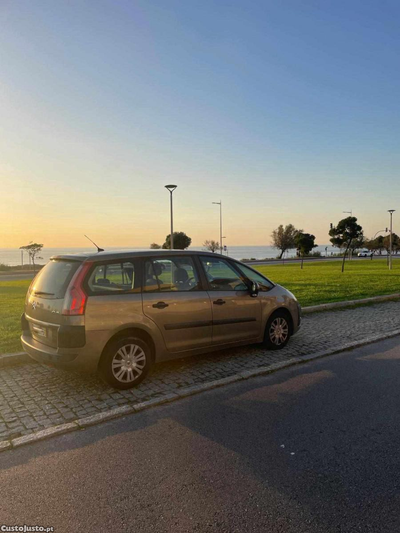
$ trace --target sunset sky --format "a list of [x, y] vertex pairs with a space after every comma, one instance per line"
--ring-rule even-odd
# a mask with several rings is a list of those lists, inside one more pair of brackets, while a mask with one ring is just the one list
[[169, 230], [169, 194], [162, 186], [175, 182], [175, 230], [189, 234], [195, 246], [207, 239], [219, 239], [219, 210], [212, 202], [223, 200], [225, 242], [230, 245], [268, 245], [273, 228], [287, 222], [315, 234], [318, 245], [328, 243], [329, 222], [336, 222], [351, 208], [369, 237], [389, 224], [388, 208], [399, 209], [394, 215], [394, 230], [400, 233], [400, 3], [396, 1], [344, 1], [290, 0], [274, 1], [180, 0], [0, 0], [0, 247], [17, 247], [32, 240], [52, 247], [88, 245], [83, 233], [105, 246], [147, 246], [154, 241], [162, 244]]

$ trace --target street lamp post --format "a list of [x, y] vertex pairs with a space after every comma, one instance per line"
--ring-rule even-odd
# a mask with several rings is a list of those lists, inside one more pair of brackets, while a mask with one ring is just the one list
[[[223, 247], [223, 251], [226, 252], [227, 251], [227, 247], [225, 244]], [[226, 239], [226, 236], [222, 236], [222, 239]]]
[[170, 244], [171, 250], [174, 249], [173, 236], [173, 198], [172, 194], [177, 187], [177, 185], [166, 185], [165, 187], [170, 193], [170, 223], [171, 227], [170, 234]]
[[220, 207], [220, 251], [221, 255], [223, 254], [222, 233], [222, 202], [221, 200], [218, 202], [212, 202], [212, 204], [219, 205]]
[[392, 209], [387, 211], [390, 213], [390, 236], [389, 255], [389, 270], [393, 269], [392, 268], [392, 220], [393, 212], [395, 212], [396, 211]]

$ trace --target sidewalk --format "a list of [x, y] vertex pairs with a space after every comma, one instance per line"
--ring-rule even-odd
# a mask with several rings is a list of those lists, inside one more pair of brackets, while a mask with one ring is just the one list
[[400, 329], [400, 302], [396, 301], [357, 308], [311, 314], [304, 317], [301, 329], [285, 349], [275, 352], [268, 351], [259, 345], [214, 353], [157, 365], [152, 375], [138, 387], [129, 391], [117, 391], [104, 384], [95, 376], [84, 376], [36, 364], [27, 363], [0, 369], [0, 441], [26, 435], [80, 418], [108, 411], [117, 407], [178, 394], [180, 390], [193, 385], [202, 385], [240, 373], [322, 352], [333, 352], [348, 348], [350, 343], [375, 340], [392, 335]]

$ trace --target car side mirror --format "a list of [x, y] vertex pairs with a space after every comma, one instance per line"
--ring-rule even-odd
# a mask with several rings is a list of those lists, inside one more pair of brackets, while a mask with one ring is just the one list
[[253, 281], [251, 281], [249, 285], [249, 290], [250, 296], [255, 297], [257, 297], [259, 292], [259, 285], [257, 282]]

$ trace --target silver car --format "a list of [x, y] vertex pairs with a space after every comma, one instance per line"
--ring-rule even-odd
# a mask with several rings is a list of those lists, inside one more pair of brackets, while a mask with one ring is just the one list
[[127, 389], [141, 382], [155, 362], [242, 345], [263, 342], [269, 349], [282, 349], [300, 326], [301, 314], [300, 307], [294, 295], [242, 263], [218, 254], [203, 252], [159, 250], [140, 252], [104, 252], [54, 256], [33, 280], [26, 297], [25, 311], [22, 317], [22, 346], [31, 357], [40, 362], [68, 369], [91, 371], [98, 371], [106, 382], [116, 388]]

